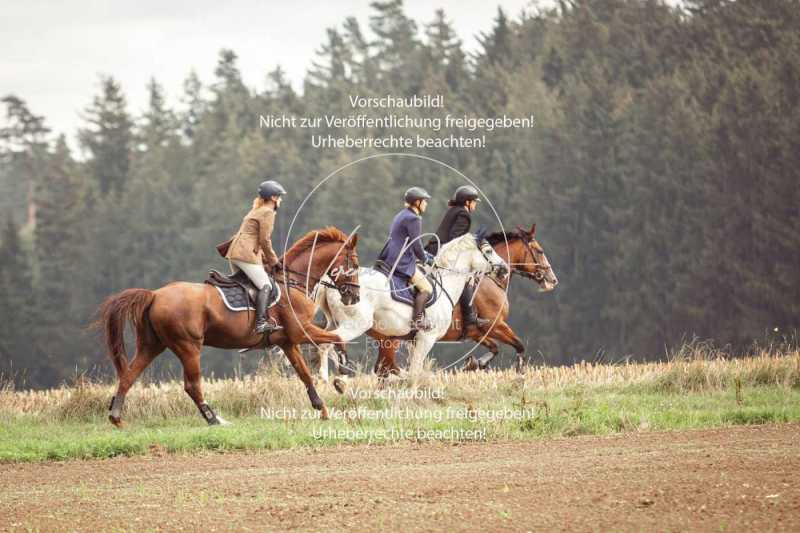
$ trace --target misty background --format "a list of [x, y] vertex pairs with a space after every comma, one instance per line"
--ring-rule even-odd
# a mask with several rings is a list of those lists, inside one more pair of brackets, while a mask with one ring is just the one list
[[[149, 0], [133, 3], [87, 0], [56, 3], [33, 0], [29, 2], [5, 4], [0, 22], [0, 46], [3, 50], [3, 67], [0, 71], [0, 85], [5, 93], [24, 95], [30, 107], [45, 116], [54, 132], [66, 134], [73, 148], [80, 148], [73, 135], [81, 123], [81, 115], [99, 84], [100, 74], [111, 75], [124, 87], [129, 108], [133, 114], [145, 112], [148, 103], [147, 82], [152, 77], [158, 80], [170, 105], [178, 104], [185, 75], [193, 69], [203, 81], [212, 79], [218, 51], [224, 48], [236, 51], [241, 78], [247, 86], [262, 90], [267, 82], [267, 72], [280, 65], [290, 84], [299, 91], [328, 27], [338, 26], [346, 17], [354, 17], [365, 26], [371, 13], [369, 0], [338, 0], [334, 2], [303, 0], [293, 2], [248, 0], [222, 4], [208, 0], [189, 2], [165, 2]], [[437, 8], [446, 10], [454, 32], [461, 38], [465, 50], [472, 51], [479, 48], [479, 33], [487, 31], [499, 5], [512, 17], [536, 7], [528, 0], [503, 0], [491, 2], [480, 0], [406, 0], [403, 8], [409, 17], [419, 21], [433, 20]], [[553, 5], [551, 1], [540, 1], [537, 5]]]
[[[477, 182], [509, 228], [537, 223], [537, 235], [561, 282], [554, 292], [541, 295], [527, 279], [512, 281], [510, 323], [523, 339], [534, 363], [661, 358], [695, 336], [743, 351], [754, 342], [779, 342], [795, 333], [800, 309], [800, 33], [800, 11], [797, 0], [751, 1], [697, 0], [677, 5], [656, 0], [574, 0], [531, 6], [454, 2], [435, 12], [421, 3], [391, 0], [366, 4], [294, 2], [291, 7], [231, 8], [202, 3], [190, 10], [144, 4], [110, 9], [103, 3], [50, 7], [37, 3], [8, 7], [1, 38], [12, 45], [2, 70], [4, 116], [0, 135], [0, 371], [21, 386], [50, 387], [81, 373], [109, 373], [101, 342], [83, 329], [106, 296], [129, 287], [156, 288], [173, 280], [203, 281], [208, 268], [226, 269], [213, 247], [236, 231], [261, 179], [279, 179], [291, 192], [282, 207], [274, 237], [277, 248], [311, 229], [333, 224], [347, 231], [360, 224], [359, 254], [363, 265], [372, 263], [407, 187], [419, 183], [434, 194], [423, 228], [433, 232], [460, 179], [435, 164], [411, 158], [380, 158], [350, 167], [311, 199], [289, 235], [288, 227], [296, 207], [320, 179], [342, 165], [374, 152], [312, 149], [310, 134], [384, 135], [391, 132], [259, 129], [259, 115], [284, 113], [302, 116], [351, 113], [347, 95], [444, 94], [446, 114], [536, 116], [537, 126], [529, 130], [501, 130], [487, 134], [487, 148], [472, 150], [424, 150], [423, 154], [450, 164]], [[256, 368], [260, 356], [205, 349], [204, 373], [220, 376]], [[436, 347], [433, 356], [443, 365], [464, 348]], [[500, 228], [484, 204], [475, 223]], [[174, 357], [164, 354], [152, 372], [167, 371]], [[514, 355], [507, 347], [498, 364], [509, 365]]]

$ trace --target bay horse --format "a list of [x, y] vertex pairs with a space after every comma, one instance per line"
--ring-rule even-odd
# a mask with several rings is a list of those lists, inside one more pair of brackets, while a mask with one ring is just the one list
[[[110, 358], [114, 364], [119, 382], [109, 409], [109, 420], [120, 428], [124, 397], [138, 377], [158, 355], [168, 348], [180, 359], [184, 371], [184, 387], [209, 425], [229, 423], [215, 413], [202, 397], [200, 360], [202, 345], [226, 349], [251, 348], [261, 346], [263, 335], [254, 332], [255, 313], [248, 311], [229, 311], [215, 287], [208, 284], [177, 281], [155, 290], [132, 288], [111, 296], [100, 305], [94, 326], [102, 329]], [[309, 232], [293, 244], [282, 258], [283, 270], [275, 278], [281, 287], [281, 297], [268, 313], [284, 328], [270, 334], [269, 343], [280, 347], [306, 387], [312, 406], [321, 413], [321, 418], [328, 419], [328, 411], [315, 389], [312, 377], [298, 345], [308, 343], [342, 343], [338, 336], [312, 323], [317, 304], [308, 296], [326, 275], [347, 303], [358, 303], [358, 277], [357, 234], [349, 236], [334, 226]], [[128, 361], [123, 337], [125, 322], [130, 322], [136, 333], [136, 352], [132, 361]]]
[[[499, 352], [497, 341], [513, 346], [516, 351], [517, 361], [517, 370], [521, 371], [525, 358], [525, 346], [507, 322], [510, 311], [507, 289], [512, 276], [516, 275], [535, 281], [539, 286], [540, 292], [552, 291], [558, 283], [557, 279], [543, 249], [534, 236], [536, 227], [534, 223], [528, 231], [518, 226], [514, 231], [492, 233], [486, 237], [497, 254], [511, 267], [511, 275], [504, 279], [490, 278], [483, 278], [475, 291], [474, 304], [479, 315], [492, 321], [485, 331], [472, 325], [464, 331], [461, 306], [455, 306], [450, 327], [445, 335], [439, 341], [457, 341], [468, 338], [488, 348], [490, 352], [478, 359], [471, 355], [465, 366], [466, 370], [485, 369]], [[389, 374], [399, 374], [399, 369], [396, 363], [396, 352], [402, 340], [387, 338], [378, 343], [379, 354], [373, 371], [380, 377], [385, 377]]]

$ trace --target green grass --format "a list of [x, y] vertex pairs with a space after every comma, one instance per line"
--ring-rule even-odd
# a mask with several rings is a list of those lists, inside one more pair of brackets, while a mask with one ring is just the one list
[[[238, 379], [209, 379], [202, 382], [206, 398], [216, 411], [234, 424], [229, 427], [207, 427], [179, 382], [139, 383], [127, 395], [123, 417], [128, 426], [117, 430], [105, 419], [114, 384], [77, 379], [74, 384], [44, 391], [16, 391], [10, 383], [0, 384], [0, 462], [33, 461], [212, 451], [277, 449], [391, 442], [395, 440], [512, 440], [788, 422], [800, 422], [800, 352], [794, 346], [756, 350], [750, 357], [734, 358], [705, 344], [689, 344], [668, 361], [633, 364], [578, 364], [567, 367], [530, 366], [522, 376], [510, 370], [478, 373], [438, 373], [389, 383], [384, 388], [368, 373], [349, 381], [348, 390], [365, 394], [339, 395], [328, 385], [320, 385], [319, 392], [335, 418], [325, 421], [316, 420], [301, 382], [274, 366]], [[442, 397], [379, 397], [386, 393], [438, 391]], [[295, 414], [286, 421], [259, 416], [270, 409], [285, 409]], [[492, 419], [485, 415], [496, 413], [523, 413], [522, 418]], [[384, 410], [391, 410], [388, 419], [369, 418]], [[480, 420], [463, 417], [468, 413], [484, 415]], [[400, 418], [408, 410], [412, 418]]]
[[[778, 385], [747, 385], [743, 387], [713, 387], [706, 390], [673, 392], [657, 380], [653, 384], [573, 385], [554, 390], [521, 388], [512, 381], [495, 386], [492, 394], [469, 395], [468, 390], [457, 389], [440, 401], [361, 400], [326, 392], [325, 399], [329, 407], [342, 410], [362, 408], [371, 411], [408, 407], [418, 414], [418, 420], [368, 420], [354, 411], [354, 416], [327, 421], [311, 420], [270, 420], [259, 417], [259, 411], [230, 413], [220, 410], [234, 425], [227, 427], [207, 427], [199, 415], [165, 416], [161, 414], [126, 418], [128, 424], [123, 430], [112, 427], [103, 415], [96, 413], [76, 417], [54, 416], [50, 413], [0, 413], [0, 461], [9, 462], [96, 458], [157, 453], [183, 453], [203, 451], [252, 450], [332, 446], [350, 443], [385, 443], [378, 433], [401, 435], [400, 440], [417, 440], [417, 430], [470, 429], [489, 440], [544, 438], [580, 435], [602, 435], [622, 432], [670, 430], [800, 421], [800, 387]], [[527, 410], [523, 419], [470, 421], [446, 415], [480, 411]], [[351, 437], [318, 436], [322, 430], [351, 431]], [[303, 406], [297, 412], [312, 412]], [[282, 406], [265, 404], [264, 409]], [[359, 428], [364, 434], [354, 434]]]

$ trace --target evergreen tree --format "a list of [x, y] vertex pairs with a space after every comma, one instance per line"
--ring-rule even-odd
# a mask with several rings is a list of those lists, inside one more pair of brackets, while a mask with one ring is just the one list
[[[36, 223], [37, 201], [36, 177], [41, 173], [45, 163], [47, 147], [47, 135], [50, 131], [44, 122], [44, 118], [31, 112], [23, 100], [13, 95], [8, 95], [1, 99], [6, 108], [6, 119], [5, 124], [0, 130], [0, 159], [9, 167], [11, 180], [16, 176], [22, 186], [16, 196], [20, 198], [24, 190], [26, 213], [26, 221], [28, 228], [34, 228]], [[18, 206], [10, 205], [6, 208], [13, 209]]]
[[12, 218], [8, 217], [4, 226], [0, 242], [0, 300], [3, 304], [0, 308], [0, 372], [13, 378], [16, 384], [41, 387], [53, 384], [57, 378], [58, 366], [55, 362], [46, 360], [32, 362], [32, 355], [40, 355], [36, 341], [32, 337], [36, 328], [31, 268], [27, 254], [20, 241], [18, 229]]
[[95, 97], [92, 104], [85, 110], [85, 119], [89, 125], [79, 131], [80, 143], [87, 151], [90, 157], [88, 165], [92, 176], [98, 184], [100, 193], [119, 192], [124, 189], [129, 174], [133, 144], [133, 124], [127, 109], [126, 99], [118, 82], [109, 76], [100, 78], [101, 94]]
[[141, 149], [145, 151], [152, 150], [163, 146], [175, 137], [178, 126], [178, 121], [174, 113], [166, 107], [164, 92], [162, 86], [152, 77], [147, 86], [148, 96], [148, 107], [142, 118], [143, 123], [138, 132], [138, 138]]
[[192, 70], [189, 75], [184, 81], [183, 88], [184, 93], [181, 100], [184, 108], [180, 116], [181, 127], [183, 135], [190, 141], [194, 138], [196, 130], [200, 121], [206, 110], [206, 103], [202, 96], [203, 86], [196, 72]]

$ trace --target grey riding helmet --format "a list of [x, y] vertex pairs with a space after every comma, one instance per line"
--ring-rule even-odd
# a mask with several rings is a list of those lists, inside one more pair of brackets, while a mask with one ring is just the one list
[[264, 199], [268, 199], [274, 196], [281, 196], [288, 193], [285, 189], [281, 184], [276, 181], [272, 180], [268, 180], [263, 182], [259, 185], [258, 192], [259, 196]]
[[426, 190], [420, 187], [411, 187], [405, 192], [404, 197], [405, 202], [412, 205], [415, 201], [422, 200], [428, 200], [432, 197]]
[[463, 204], [469, 201], [473, 200], [480, 201], [479, 194], [476, 188], [470, 185], [465, 185], [457, 188], [453, 196], [452, 201], [457, 204]]

